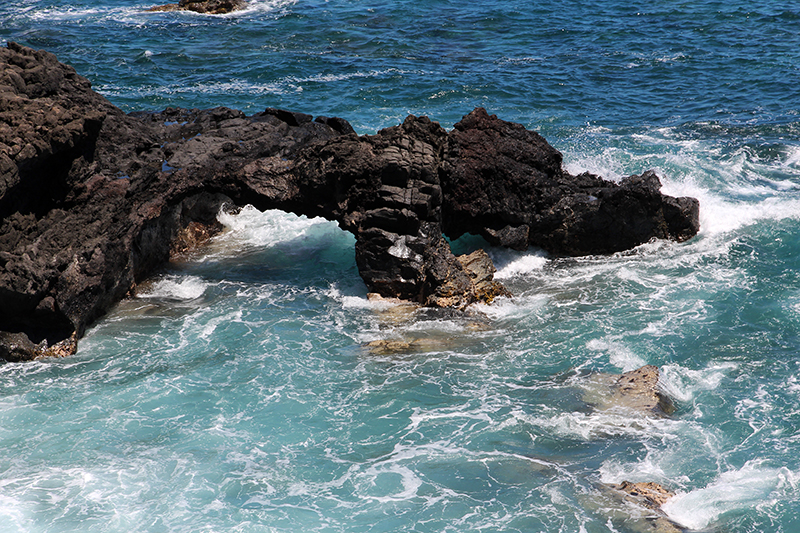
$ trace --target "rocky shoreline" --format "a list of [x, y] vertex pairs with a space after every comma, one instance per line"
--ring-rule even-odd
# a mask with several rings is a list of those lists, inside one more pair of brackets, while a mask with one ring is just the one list
[[651, 171], [614, 183], [588, 173], [572, 176], [562, 168], [562, 155], [536, 133], [475, 108], [448, 132], [426, 117], [409, 116], [402, 124], [359, 137], [346, 120], [272, 109], [250, 116], [232, 109], [190, 110], [182, 109], [126, 114], [92, 90], [89, 82], [51, 54], [11, 43], [0, 51], [0, 358], [11, 361], [73, 352], [86, 328], [179, 251], [214, 233], [220, 208], [246, 205], [328, 218], [356, 236], [355, 258], [368, 291], [429, 306], [461, 308], [508, 292], [490, 276], [494, 269], [488, 257], [456, 258], [445, 239], [470, 233], [484, 236], [491, 244], [522, 250], [534, 245], [557, 255], [605, 254], [628, 249], [656, 238], [686, 241], [699, 231], [698, 200], [661, 195], [659, 178]]

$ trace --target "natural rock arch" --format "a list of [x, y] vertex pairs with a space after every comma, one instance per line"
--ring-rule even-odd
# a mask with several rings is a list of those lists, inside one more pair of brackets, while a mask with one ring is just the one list
[[485, 275], [479, 276], [454, 255], [443, 235], [455, 238], [467, 232], [482, 235], [493, 244], [521, 249], [537, 245], [555, 254], [577, 255], [621, 251], [655, 238], [686, 240], [698, 232], [698, 202], [693, 199], [662, 196], [658, 177], [651, 171], [614, 184], [592, 174], [570, 175], [561, 167], [561, 154], [537, 134], [477, 108], [448, 132], [426, 117], [410, 116], [400, 125], [359, 137], [345, 120], [270, 109], [252, 116], [225, 107], [202, 111], [170, 108], [161, 112], [125, 114], [91, 89], [89, 82], [49, 53], [11, 44], [0, 52], [0, 226], [0, 332], [0, 359], [22, 359], [49, 352], [70, 352], [85, 328], [169, 258], [170, 248], [187, 226], [213, 226], [219, 206], [226, 202], [328, 218], [356, 236], [356, 263], [369, 291], [433, 306], [462, 307], [505, 291]]

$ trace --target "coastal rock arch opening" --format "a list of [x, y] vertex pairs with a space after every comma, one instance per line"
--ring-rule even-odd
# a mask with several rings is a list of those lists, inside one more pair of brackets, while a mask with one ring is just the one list
[[[210, 224], [190, 223], [180, 230], [172, 246], [171, 263], [207, 263], [219, 272], [218, 276], [249, 281], [281, 280], [310, 285], [343, 284], [366, 294], [363, 282], [359, 277], [354, 255], [355, 239], [353, 234], [341, 228], [337, 222], [320, 217], [310, 217], [275, 208], [258, 209], [250, 203], [239, 207], [225, 201], [218, 210], [215, 221]], [[184, 250], [176, 254], [174, 250]]]

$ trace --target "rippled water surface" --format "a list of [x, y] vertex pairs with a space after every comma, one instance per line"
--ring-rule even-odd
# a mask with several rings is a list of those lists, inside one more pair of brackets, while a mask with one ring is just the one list
[[[91, 80], [95, 88], [124, 110], [228, 106], [254, 113], [268, 106], [347, 118], [361, 134], [399, 123], [408, 114], [429, 115], [448, 129], [476, 105], [541, 132], [561, 151], [570, 172], [589, 170], [613, 179], [655, 168], [668, 194], [697, 196], [701, 203], [701, 234], [687, 243], [652, 242], [621, 255], [567, 259], [490, 248], [500, 278], [516, 296], [462, 313], [410, 309], [369, 301], [355, 266], [352, 237], [328, 221], [250, 209], [222, 218], [227, 230], [190, 261], [170, 266], [91, 329], [72, 358], [0, 365], [0, 531], [205, 532], [655, 532], [648, 516], [609, 495], [606, 483], [656, 481], [678, 493], [663, 507], [670, 520], [692, 532], [800, 532], [800, 185], [800, 6], [790, 1], [518, 2], [253, 0], [241, 13], [217, 17], [183, 13], [144, 13], [145, 0], [8, 0], [0, 6], [0, 39], [48, 49]], [[594, 373], [621, 373], [646, 364], [659, 365], [662, 386], [678, 407], [670, 418], [646, 418], [596, 407], [588, 386]], [[389, 353], [368, 347], [379, 340], [401, 341], [407, 348]], [[469, 236], [452, 244], [460, 253], [485, 244]]]

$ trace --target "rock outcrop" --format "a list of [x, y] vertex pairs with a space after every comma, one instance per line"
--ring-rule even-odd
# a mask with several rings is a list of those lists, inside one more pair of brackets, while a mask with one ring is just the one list
[[670, 498], [676, 494], [656, 482], [639, 482], [635, 483], [627, 481], [624, 481], [617, 485], [612, 485], [613, 488], [622, 492], [628, 496], [635, 499], [641, 505], [650, 509], [657, 510]]
[[622, 410], [630, 412], [659, 417], [668, 416], [674, 413], [675, 407], [671, 398], [663, 393], [659, 385], [660, 372], [658, 367], [653, 365], [647, 365], [619, 375], [609, 374], [595, 374], [591, 376], [584, 399], [597, 409], [603, 411]]
[[667, 517], [661, 507], [667, 500], [676, 494], [656, 482], [635, 482], [623, 481], [619, 484], [609, 484], [601, 487], [601, 493], [596, 496], [599, 500], [590, 503], [589, 507], [597, 509], [616, 525], [627, 531], [645, 533], [684, 533], [686, 529]]
[[173, 11], [190, 11], [203, 14], [224, 14], [239, 10], [244, 9], [247, 5], [245, 0], [180, 0], [178, 3], [174, 3], [156, 6], [149, 8], [148, 11], [158, 12]]
[[557, 254], [606, 253], [625, 249], [655, 238], [686, 240], [698, 231], [698, 201], [660, 195], [658, 178], [651, 172], [615, 184], [588, 174], [573, 177], [561, 168], [561, 155], [536, 134], [476, 108], [449, 133], [426, 117], [409, 116], [402, 124], [360, 137], [345, 120], [270, 109], [252, 116], [226, 108], [203, 110], [169, 109], [156, 113], [125, 114], [91, 89], [88, 81], [50, 54], [11, 43], [0, 51], [0, 332], [0, 358], [14, 360], [70, 350], [87, 327], [170, 257], [214, 233], [217, 212], [223, 205], [276, 209], [333, 220], [356, 236], [355, 258], [369, 291], [430, 306], [461, 308], [508, 293], [492, 279], [493, 267], [487, 255], [455, 258], [444, 236], [455, 238], [467, 232], [481, 234], [494, 244], [521, 249], [534, 244]]
[[684, 241], [695, 235], [699, 228], [697, 199], [689, 198], [672, 198], [660, 194], [661, 182], [654, 172], [649, 171], [639, 176], [630, 176], [617, 185], [587, 172], [573, 177], [562, 168], [562, 155], [538, 134], [516, 124], [503, 121], [479, 108], [456, 124], [450, 135], [442, 180], [445, 233], [454, 239], [464, 233], [481, 234], [492, 244], [523, 250], [532, 245], [563, 255], [580, 255], [619, 252], [656, 238]]

